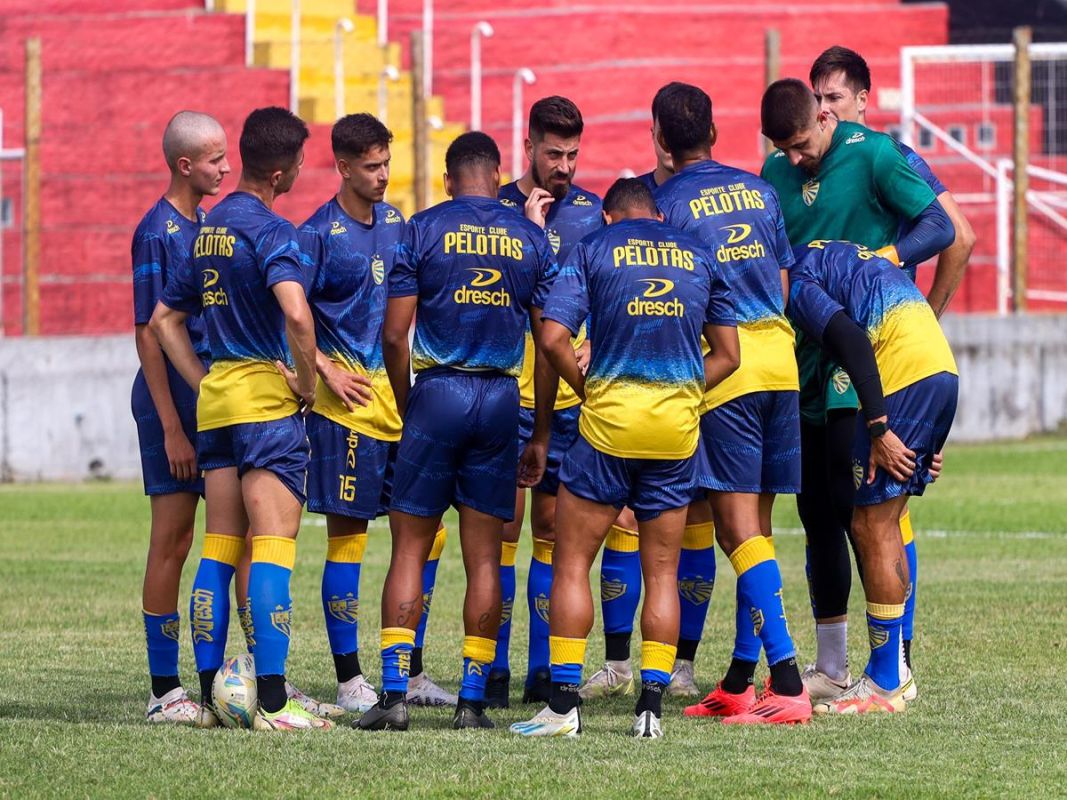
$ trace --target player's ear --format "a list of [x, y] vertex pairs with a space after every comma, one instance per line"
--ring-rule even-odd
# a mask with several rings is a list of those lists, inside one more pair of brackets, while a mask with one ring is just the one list
[[714, 146], [717, 140], [717, 129], [713, 121], [710, 127], [710, 145]]
[[277, 187], [282, 178], [284, 174], [283, 170], [279, 170], [272, 172], [269, 178], [269, 184], [272, 189]]
[[862, 89], [856, 94], [857, 108], [860, 113], [864, 112], [867, 106], [869, 99], [869, 91], [866, 89]]
[[612, 225], [612, 220], [611, 216], [607, 212], [602, 209], [601, 213], [605, 225]]
[[447, 196], [450, 197], [454, 197], [453, 187], [451, 178], [447, 171], [443, 175], [444, 188]]
[[529, 163], [533, 163], [534, 144], [531, 139], [527, 137], [524, 141], [524, 149], [526, 157]]
[[664, 214], [659, 210], [657, 208], [656, 216], [657, 220], [664, 223], [665, 219]]
[[343, 179], [347, 179], [351, 177], [351, 167], [346, 158], [338, 158], [336, 161], [336, 169]]
[[187, 157], [183, 156], [178, 159], [176, 166], [178, 173], [184, 177], [190, 177], [192, 170], [192, 160]]
[[658, 129], [654, 134], [661, 149], [662, 149], [667, 153], [671, 153], [663, 133], [662, 128]]
[[494, 168], [493, 175], [493, 183], [498, 191], [501, 181], [501, 170], [499, 164]]

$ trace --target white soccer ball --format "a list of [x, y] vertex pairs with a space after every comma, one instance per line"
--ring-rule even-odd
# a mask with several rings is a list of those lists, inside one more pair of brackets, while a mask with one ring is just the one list
[[223, 724], [229, 728], [251, 728], [258, 701], [254, 660], [252, 654], [246, 653], [225, 660], [215, 677], [213, 683], [213, 698], [216, 711]]

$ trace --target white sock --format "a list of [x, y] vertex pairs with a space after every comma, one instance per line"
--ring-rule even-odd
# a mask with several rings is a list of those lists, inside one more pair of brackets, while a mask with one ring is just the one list
[[816, 658], [816, 668], [836, 681], [843, 681], [848, 673], [847, 638], [847, 631], [848, 623], [844, 622], [824, 624], [816, 624], [817, 653]]

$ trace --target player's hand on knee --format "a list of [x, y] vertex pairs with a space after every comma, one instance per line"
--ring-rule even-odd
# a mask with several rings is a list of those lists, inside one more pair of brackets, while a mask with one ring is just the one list
[[171, 474], [175, 479], [183, 482], [193, 480], [198, 474], [195, 449], [183, 430], [179, 430], [164, 434], [164, 444]]
[[908, 480], [915, 471], [915, 454], [912, 450], [908, 449], [892, 430], [886, 430], [884, 435], [872, 439], [867, 483], [874, 483], [877, 467], [885, 469], [893, 479], [902, 482]]
[[539, 483], [544, 475], [547, 458], [547, 442], [542, 442], [535, 440], [531, 440], [523, 451], [519, 464], [517, 485], [521, 488], [531, 488]]
[[330, 365], [319, 371], [325, 384], [342, 402], [349, 411], [354, 410], [355, 405], [368, 406], [372, 397], [370, 379], [366, 376], [355, 374], [343, 369]]
[[536, 186], [531, 192], [525, 204], [524, 209], [525, 217], [543, 229], [546, 225], [546, 219], [549, 207], [554, 202], [554, 198], [550, 192]]
[[943, 451], [934, 454], [928, 471], [931, 481], [936, 481], [939, 477], [943, 468]]

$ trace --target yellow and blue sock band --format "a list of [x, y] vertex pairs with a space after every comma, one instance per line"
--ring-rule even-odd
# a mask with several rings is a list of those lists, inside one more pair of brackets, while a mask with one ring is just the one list
[[643, 641], [641, 649], [641, 676], [642, 682], [660, 683], [664, 685], [669, 684], [677, 653], [677, 646], [669, 644], [651, 641]]

